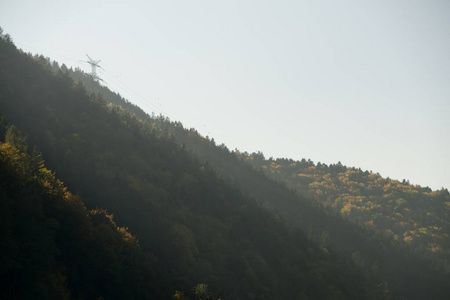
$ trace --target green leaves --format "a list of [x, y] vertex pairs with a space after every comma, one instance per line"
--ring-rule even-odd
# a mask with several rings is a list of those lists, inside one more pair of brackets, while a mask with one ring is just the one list
[[16, 126], [12, 125], [10, 125], [7, 129], [5, 135], [5, 142], [10, 144], [17, 148], [19, 150], [23, 152], [27, 151], [28, 146], [25, 139], [22, 135], [20, 131]]

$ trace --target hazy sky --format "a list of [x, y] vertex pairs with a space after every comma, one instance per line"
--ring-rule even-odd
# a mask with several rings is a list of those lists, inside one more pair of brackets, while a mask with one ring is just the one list
[[215, 139], [217, 143], [224, 143], [231, 149], [251, 152], [260, 150], [268, 157], [306, 158], [328, 164], [340, 161], [344, 164], [378, 172], [384, 176], [438, 189], [442, 187], [450, 188], [450, 1], [419, 0], [387, 1], [192, 1], [90, 1], [0, 0], [0, 26], [11, 35], [17, 46], [31, 52], [43, 54], [60, 62], [89, 71], [89, 66], [84, 62], [86, 53], [99, 60], [106, 71], [99, 73], [109, 86], [148, 112], [162, 113]]

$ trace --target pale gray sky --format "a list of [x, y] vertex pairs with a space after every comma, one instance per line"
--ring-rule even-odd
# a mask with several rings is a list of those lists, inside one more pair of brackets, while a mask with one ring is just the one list
[[450, 186], [450, 1], [421, 0], [385, 1], [146, 1], [115, 1], [1, 0], [0, 5], [0, 26], [12, 36], [17, 46], [33, 53], [41, 53], [67, 65], [89, 71], [89, 66], [83, 62], [86, 52], [95, 59], [101, 59], [106, 72], [99, 73], [110, 87], [147, 111], [161, 113], [225, 144], [231, 149], [251, 152], [261, 150], [268, 157], [307, 158], [329, 164], [340, 161], [344, 164], [378, 172], [384, 176], [438, 189]]

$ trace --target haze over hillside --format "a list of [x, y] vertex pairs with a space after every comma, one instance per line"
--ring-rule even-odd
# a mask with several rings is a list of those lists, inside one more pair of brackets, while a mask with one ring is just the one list
[[[42, 56], [32, 56], [17, 49], [8, 34], [0, 38], [0, 175], [0, 200], [2, 217], [0, 279], [7, 298], [132, 298], [216, 299], [207, 289], [226, 299], [425, 299], [447, 299], [450, 294], [449, 273], [441, 263], [448, 251], [449, 191], [432, 192], [427, 188], [403, 186], [368, 172], [345, 172], [343, 182], [351, 195], [337, 199], [350, 212], [364, 206], [357, 187], [371, 195], [367, 204], [384, 201], [386, 195], [389, 205], [397, 197], [395, 209], [411, 213], [412, 218], [401, 222], [416, 228], [415, 222], [428, 226], [409, 232], [428, 235], [437, 241], [430, 256], [426, 242], [412, 247], [401, 240], [344, 218], [320, 206], [307, 192], [302, 195], [269, 178], [246, 162], [248, 154], [231, 151], [226, 147], [162, 116], [152, 119], [140, 109], [98, 83], [90, 75], [62, 67]], [[326, 173], [323, 188], [320, 176], [311, 186], [313, 193], [336, 189]], [[347, 169], [339, 164], [323, 168], [335, 174]], [[389, 194], [374, 188], [373, 180], [389, 187]], [[77, 197], [73, 196], [45, 165], [52, 169]], [[264, 162], [262, 153], [250, 156]], [[306, 165], [311, 172], [314, 166], [309, 160]], [[381, 216], [390, 219], [391, 215], [381, 212]], [[277, 171], [282, 165], [271, 165]], [[289, 166], [297, 165], [289, 160]]]
[[[389, 289], [361, 276], [361, 271], [351, 267], [351, 261], [346, 260], [342, 263], [327, 250], [308, 239], [301, 230], [290, 228], [273, 214], [259, 206], [230, 183], [222, 178], [204, 162], [196, 159], [148, 120], [141, 121], [121, 107], [109, 105], [98, 95], [88, 93], [80, 82], [75, 82], [59, 69], [55, 73], [45, 58], [34, 58], [17, 51], [8, 35], [0, 38], [0, 171], [1, 238], [0, 273], [3, 298], [10, 299], [87, 298], [138, 299], [216, 299], [207, 293], [206, 284], [221, 297], [228, 299], [284, 299], [294, 295], [298, 299], [341, 297], [357, 299], [368, 295], [389, 294]], [[80, 198], [74, 197], [67, 189], [45, 166], [42, 158]], [[126, 228], [117, 228], [113, 219], [103, 209], [112, 213], [120, 226], [126, 226], [138, 238], [139, 244]]]
[[[344, 299], [395, 300], [450, 299], [450, 84], [450, 1], [394, 1], [237, 1], [233, 2], [132, 0], [125, 2], [96, 1], [8, 0], [0, 2], [0, 248], [0, 299], [168, 299], [187, 300]], [[98, 61], [97, 75], [92, 73], [87, 59]]]
[[304, 158], [328, 164], [338, 163], [377, 172], [384, 176], [438, 189], [449, 187], [450, 111], [449, 63], [450, 42], [449, 1], [341, 1], [332, 3], [321, 1], [254, 1], [218, 3], [195, 1], [156, 2], [135, 0], [124, 3], [106, 4], [101, 1], [79, 1], [75, 3], [62, 1], [7, 0], [0, 3], [0, 17], [4, 30], [13, 36], [18, 46], [28, 51], [49, 56], [62, 63], [88, 71], [85, 53], [100, 61], [106, 71], [100, 74], [109, 86], [148, 112], [161, 113], [225, 144], [231, 149], [252, 152], [262, 151], [267, 157]]

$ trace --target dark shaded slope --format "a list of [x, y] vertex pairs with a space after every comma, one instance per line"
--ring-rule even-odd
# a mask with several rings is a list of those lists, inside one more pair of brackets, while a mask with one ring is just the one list
[[[362, 227], [342, 217], [331, 210], [326, 210], [316, 202], [299, 195], [293, 190], [288, 189], [284, 183], [268, 178], [262, 171], [258, 171], [241, 159], [247, 155], [231, 152], [225, 147], [215, 145], [214, 141], [202, 137], [193, 130], [186, 130], [180, 124], [167, 122], [167, 120], [159, 119], [155, 121], [160, 123], [158, 127], [172, 135], [189, 150], [200, 158], [208, 162], [224, 176], [237, 184], [240, 189], [267, 207], [274, 209], [292, 225], [306, 232], [319, 243], [332, 247], [339, 253], [356, 263], [364, 272], [367, 277], [381, 285], [385, 285], [397, 295], [411, 299], [439, 298], [444, 299], [450, 296], [450, 289], [447, 283], [450, 282], [450, 275], [441, 269], [437, 270], [430, 260], [409, 247], [397, 242], [389, 236], [376, 233], [373, 229], [366, 226]], [[263, 156], [259, 153], [254, 156]]]
[[61, 73], [54, 75], [47, 62], [17, 52], [13, 44], [3, 40], [0, 43], [0, 112], [23, 131], [30, 144], [38, 146], [50, 167], [92, 208], [102, 207], [113, 213], [118, 224], [128, 227], [138, 237], [143, 248], [149, 253], [155, 254], [161, 266], [158, 281], [152, 283], [154, 289], [168, 291], [187, 289], [201, 282], [207, 283], [213, 292], [227, 299], [340, 299], [358, 299], [384, 296], [384, 287], [373, 289], [350, 263], [341, 262], [335, 255], [307, 240], [302, 232], [288, 230], [284, 224], [246, 198], [235, 188], [225, 183], [206, 165], [200, 163], [174, 142], [154, 132], [155, 124], [138, 121], [133, 115], [115, 107], [108, 107], [102, 99], [88, 95], [80, 84], [74, 84], [72, 79]]
[[0, 298], [5, 299], [92, 299], [100, 297], [120, 299], [142, 299], [161, 294], [155, 291], [156, 271], [156, 263], [147, 255], [142, 252], [136, 240], [123, 228], [117, 228], [111, 217], [101, 210], [88, 211], [82, 202], [66, 190], [62, 183], [48, 170], [43, 165], [42, 159], [36, 154], [30, 156], [8, 143], [0, 143], [0, 238], [2, 242], [0, 249]]
[[[365, 273], [367, 277], [377, 282], [381, 286], [387, 286], [397, 294], [412, 299], [421, 299], [430, 297], [439, 298], [447, 298], [450, 294], [447, 284], [450, 279], [444, 272], [434, 270], [429, 261], [422, 258], [409, 248], [382, 234], [376, 234], [372, 229], [359, 227], [334, 213], [326, 212], [323, 208], [311, 201], [286, 188], [284, 184], [271, 180], [242, 161], [238, 157], [248, 156], [231, 152], [223, 145], [216, 145], [214, 141], [202, 137], [193, 129], [187, 130], [178, 122], [171, 122], [165, 118], [150, 119], [142, 113], [137, 114], [162, 136], [172, 137], [194, 155], [211, 166], [227, 181], [231, 182], [247, 195], [260, 203], [267, 208], [275, 210], [293, 226], [301, 228], [322, 245], [331, 245], [340, 253], [359, 266]], [[116, 101], [118, 96], [105, 88], [99, 86], [88, 76], [76, 75], [83, 77], [85, 81], [91, 81], [87, 86], [93, 87], [92, 91], [101, 93], [105, 100], [116, 99], [112, 102], [127, 107], [126, 100]], [[263, 156], [259, 154], [254, 157]]]

